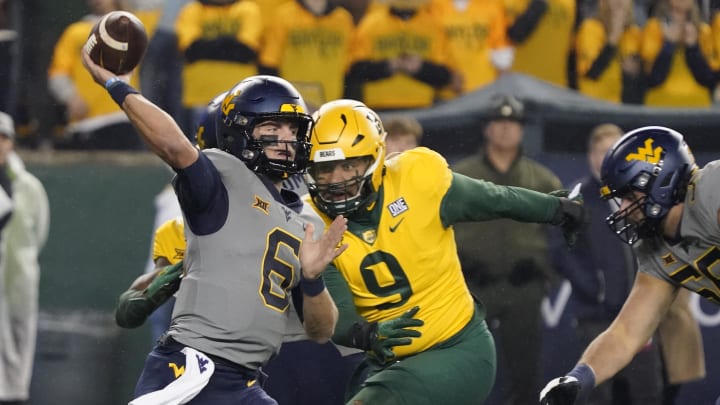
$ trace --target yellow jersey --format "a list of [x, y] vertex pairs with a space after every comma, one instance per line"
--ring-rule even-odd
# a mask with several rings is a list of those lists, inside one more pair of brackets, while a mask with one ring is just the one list
[[[686, 51], [684, 46], [677, 44], [673, 54], [669, 72], [665, 80], [657, 86], [647, 90], [644, 103], [648, 106], [675, 107], [709, 107], [711, 103], [710, 89], [697, 82], [686, 61]], [[651, 71], [654, 64], [663, 47], [664, 39], [662, 24], [657, 18], [649, 18], [642, 32], [641, 55], [647, 74]], [[704, 23], [700, 27], [698, 34], [698, 47], [711, 66], [714, 59], [713, 41], [710, 26]]]
[[92, 28], [98, 19], [89, 17], [70, 25], [65, 29], [55, 46], [48, 72], [48, 77], [67, 76], [74, 85], [78, 94], [87, 105], [88, 109], [87, 119], [113, 113], [117, 113], [121, 111], [120, 107], [115, 103], [104, 88], [96, 84], [87, 70], [83, 67], [81, 59], [81, 52]]
[[[442, 201], [452, 182], [452, 174], [445, 159], [433, 151], [421, 147], [404, 152], [386, 161], [386, 171], [382, 189], [378, 198], [380, 217], [376, 225], [365, 227], [351, 219], [342, 241], [350, 247], [332, 263], [341, 273], [350, 288], [358, 314], [370, 322], [382, 321], [398, 317], [415, 306], [421, 308], [415, 317], [424, 320], [425, 324], [417, 329], [422, 333], [421, 337], [412, 339], [412, 345], [393, 347], [394, 352], [400, 357], [423, 351], [454, 336], [470, 321], [474, 310], [474, 302], [465, 282], [457, 254], [453, 228], [443, 226], [440, 213]], [[327, 225], [331, 219], [320, 213]]]
[[175, 264], [184, 258], [186, 246], [186, 241], [184, 235], [184, 222], [182, 217], [177, 217], [163, 223], [156, 231], [154, 236], [152, 257], [154, 261], [161, 257], [167, 259], [170, 264]]

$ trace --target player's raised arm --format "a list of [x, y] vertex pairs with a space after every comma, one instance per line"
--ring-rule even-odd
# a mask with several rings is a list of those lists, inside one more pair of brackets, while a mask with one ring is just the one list
[[127, 83], [129, 75], [116, 76], [115, 74], [93, 62], [87, 53], [83, 51], [82, 56], [83, 64], [93, 78], [96, 83], [105, 87], [113, 99], [125, 112], [131, 122], [136, 128], [146, 143], [152, 151], [172, 167], [182, 169], [187, 167], [197, 160], [199, 152], [190, 142], [175, 122], [171, 116], [145, 98], [135, 89]]

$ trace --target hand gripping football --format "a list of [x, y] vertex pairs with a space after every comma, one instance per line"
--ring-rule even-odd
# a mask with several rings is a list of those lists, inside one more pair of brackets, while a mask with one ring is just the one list
[[113, 11], [103, 16], [93, 27], [85, 45], [85, 50], [94, 62], [112, 72], [119, 75], [126, 74], [136, 67], [144, 56], [148, 43], [147, 33], [143, 24], [135, 15], [126, 11]]

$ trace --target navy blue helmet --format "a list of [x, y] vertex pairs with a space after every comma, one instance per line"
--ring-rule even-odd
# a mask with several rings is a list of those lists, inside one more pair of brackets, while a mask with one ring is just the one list
[[[310, 151], [309, 135], [313, 122], [312, 118], [307, 112], [307, 106], [298, 91], [286, 80], [273, 76], [258, 75], [247, 78], [237, 84], [228, 92], [222, 101], [217, 134], [218, 147], [242, 160], [253, 171], [267, 174], [275, 178], [284, 179], [293, 174], [306, 172]], [[298, 125], [297, 141], [280, 141], [295, 149], [295, 157], [293, 161], [288, 160], [268, 159], [264, 152], [265, 144], [276, 144], [279, 141], [255, 139], [252, 135], [254, 127], [258, 124], [269, 119], [294, 122]]]
[[218, 148], [217, 137], [217, 124], [220, 107], [227, 92], [223, 92], [217, 96], [210, 102], [205, 110], [202, 114], [199, 120], [198, 126], [195, 133], [195, 141], [200, 149]]
[[[633, 191], [639, 191], [647, 195], [637, 200], [625, 209], [614, 212], [605, 220], [618, 237], [630, 245], [640, 239], [658, 235], [660, 222], [672, 207], [684, 199], [689, 179], [697, 167], [693, 154], [680, 133], [669, 128], [657, 126], [649, 126], [636, 129], [627, 133], [613, 145], [604, 158], [601, 169], [601, 196], [605, 199], [621, 198]], [[639, 224], [631, 224], [627, 219], [637, 209], [643, 210], [645, 217]]]

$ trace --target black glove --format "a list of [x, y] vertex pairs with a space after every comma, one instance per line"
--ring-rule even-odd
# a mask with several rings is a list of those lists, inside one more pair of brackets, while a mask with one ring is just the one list
[[581, 385], [577, 378], [570, 376], [563, 376], [552, 380], [544, 387], [540, 394], [540, 405], [574, 405], [580, 391]]
[[561, 226], [563, 235], [568, 246], [571, 247], [576, 243], [578, 233], [588, 226], [589, 222], [589, 216], [583, 204], [582, 194], [578, 193], [571, 199], [567, 198], [570, 192], [567, 190], [557, 190], [548, 194], [559, 197], [559, 205], [551, 224]]
[[367, 351], [368, 355], [372, 357], [382, 364], [389, 362], [396, 357], [392, 347], [399, 346], [410, 345], [413, 338], [421, 337], [421, 332], [407, 328], [423, 326], [424, 322], [413, 317], [419, 310], [418, 305], [398, 317], [384, 321], [368, 323], [363, 325], [357, 324], [353, 327], [357, 328], [353, 333], [353, 346]]

